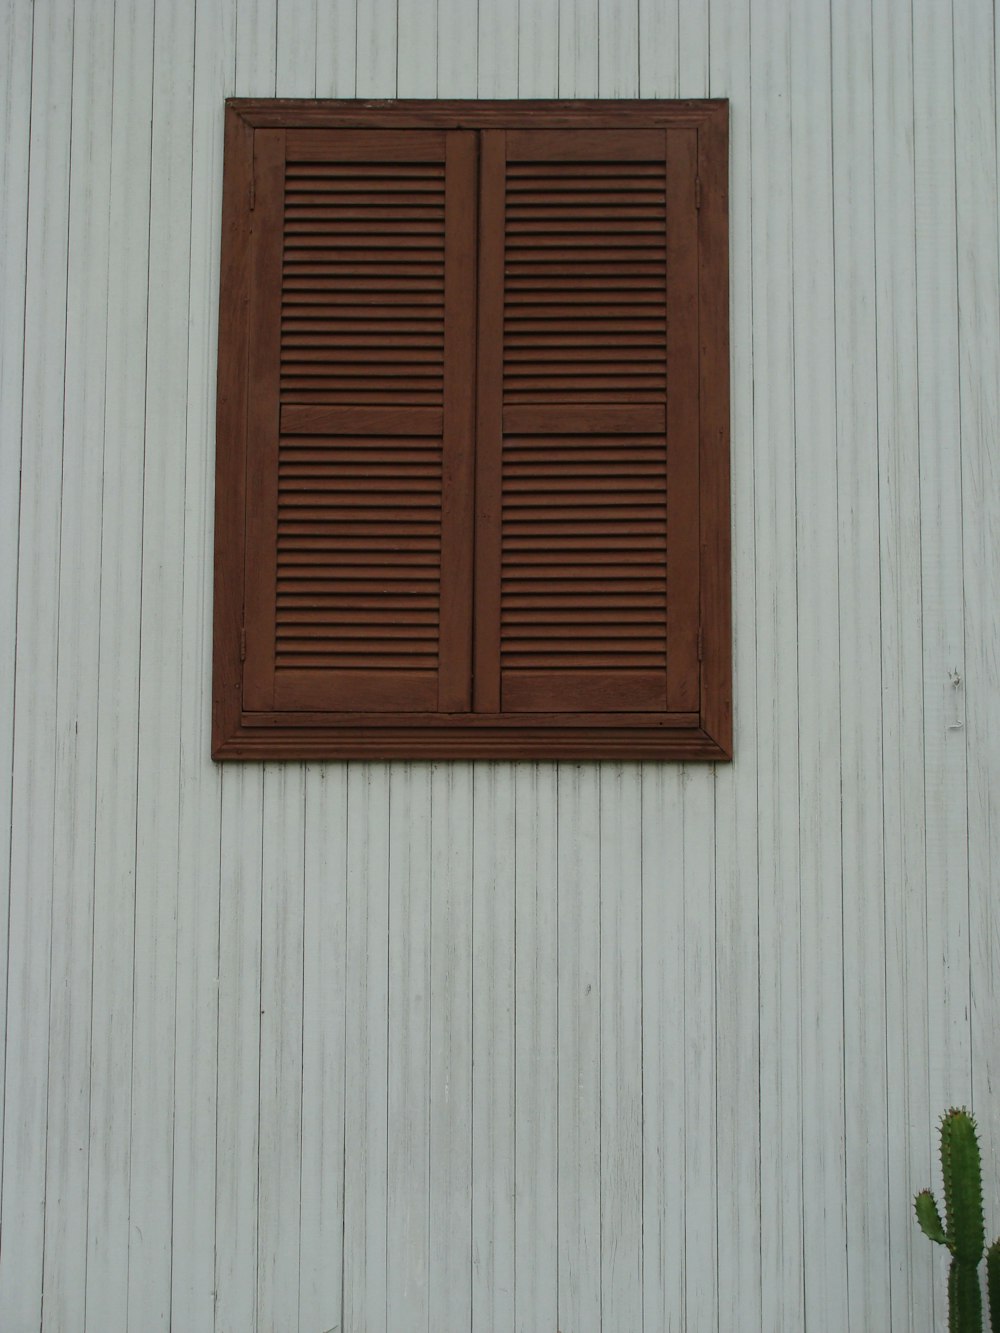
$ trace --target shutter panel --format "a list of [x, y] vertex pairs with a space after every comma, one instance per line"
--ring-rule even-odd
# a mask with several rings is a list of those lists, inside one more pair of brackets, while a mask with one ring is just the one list
[[727, 183], [727, 106], [717, 102], [308, 102], [230, 99], [227, 103], [219, 318], [212, 746], [217, 759], [329, 758], [720, 759], [731, 755]]
[[698, 256], [696, 199], [697, 131], [683, 129], [491, 131], [483, 135], [481, 212], [476, 709], [509, 712], [679, 712], [698, 709]]
[[475, 142], [472, 134], [439, 131], [257, 130], [255, 137], [255, 191], [251, 311], [246, 636], [244, 707], [257, 710], [443, 712], [468, 709], [471, 689], [471, 445], [474, 381]]

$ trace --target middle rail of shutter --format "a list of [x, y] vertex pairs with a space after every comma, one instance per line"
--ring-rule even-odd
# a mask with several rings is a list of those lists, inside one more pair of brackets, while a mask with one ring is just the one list
[[475, 135], [458, 132], [256, 131], [255, 171], [281, 178], [277, 188], [260, 189], [254, 219], [255, 288], [251, 316], [251, 452], [247, 482], [253, 494], [248, 552], [260, 576], [248, 580], [246, 707], [334, 711], [443, 712], [468, 710], [471, 691], [472, 442], [475, 362]]

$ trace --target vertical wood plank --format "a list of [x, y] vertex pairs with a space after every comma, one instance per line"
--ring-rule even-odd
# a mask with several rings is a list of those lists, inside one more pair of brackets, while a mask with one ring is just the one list
[[51, 968], [56, 783], [59, 550], [62, 487], [70, 171], [71, 94], [73, 75], [73, 13], [63, 5], [35, 5], [31, 55], [31, 123], [37, 136], [29, 156], [20, 486], [17, 564], [16, 647], [13, 699], [14, 722], [11, 773], [6, 1032], [2, 1182], [4, 1241], [0, 1254], [0, 1306], [9, 1324], [38, 1327], [41, 1319], [46, 1196], [46, 1119], [49, 1067], [46, 1059], [53, 978]]
[[519, 61], [519, 20], [520, 0], [513, 0], [513, 3], [501, 4], [492, 3], [478, 6], [477, 96], [484, 98], [510, 98], [518, 96]]
[[617, 0], [598, 0], [598, 14], [599, 34], [597, 45], [598, 67], [598, 95], [602, 98], [634, 98], [638, 96], [639, 88], [640, 55], [639, 50], [640, 12], [639, 3], [624, 5]]
[[[953, 34], [950, 13], [924, 0], [913, 7], [913, 68], [918, 427], [920, 494], [922, 645], [924, 705], [924, 783], [928, 953], [926, 981], [929, 1027], [929, 1065], [926, 1074], [933, 1117], [949, 1106], [967, 1104], [971, 1097], [969, 881], [968, 792], [965, 699], [965, 618], [962, 572], [963, 525], [960, 380], [958, 339], [957, 230], [955, 182], [955, 79]], [[933, 1283], [935, 1324], [944, 1321], [945, 1301], [942, 1282]]]
[[718, 1276], [719, 1328], [755, 1327], [761, 1320], [760, 1167], [760, 999], [757, 764], [758, 760], [756, 578], [754, 508], [754, 375], [753, 352], [754, 322], [751, 283], [750, 0], [734, 0], [725, 10], [711, 9], [709, 94], [730, 97], [730, 156], [731, 356], [734, 708], [736, 735], [733, 763], [717, 768], [714, 843], [716, 850], [716, 1087], [718, 1194]]
[[356, 5], [356, 96], [386, 98], [398, 95], [399, 43], [397, 27], [397, 0], [371, 0], [371, 3]]
[[[676, 97], [679, 84], [679, 0], [638, 0], [638, 79], [639, 95], [643, 97]], [[719, 95], [727, 95], [728, 90], [722, 90]], [[716, 8], [713, 17], [720, 12]]]
[[874, 223], [875, 202], [873, 100], [857, 91], [873, 66], [870, 6], [862, 2], [832, 8], [833, 196], [835, 271], [840, 623], [844, 965], [845, 1140], [849, 1328], [891, 1325], [889, 1273], [883, 1257], [889, 1252], [887, 1130], [885, 1114], [872, 1112], [887, 1105], [885, 933], [881, 792], [881, 691], [859, 685], [880, 680], [880, 590], [872, 587], [871, 573], [879, 558], [878, 455], [870, 446], [871, 423], [877, 419]]
[[516, 96], [522, 98], [550, 98], [560, 95], [559, 78], [559, 0], [519, 0], [518, 9], [517, 46], [518, 52]]
[[[26, 284], [33, 7], [27, 0], [6, 6], [0, 18], [0, 86], [5, 91], [0, 101], [0, 232], [7, 240], [0, 250], [0, 352], [0, 477], [13, 479], [20, 476], [22, 452], [22, 417]], [[14, 710], [20, 491], [12, 480], [0, 486], [0, 758], [0, 888], [0, 1022], [6, 1034], [6, 1014], [9, 911]], [[6, 1044], [0, 1041], [0, 1087], [4, 1076]], [[3, 1103], [0, 1098], [0, 1148], [2, 1152]], [[0, 1219], [4, 1198], [0, 1188]]]
[[560, 769], [558, 869], [558, 1271], [559, 1327], [600, 1328], [602, 1267], [601, 1240], [601, 836], [600, 769], [595, 765], [567, 765]]
[[246, 437], [244, 473], [246, 491], [243, 596], [243, 622], [240, 633], [245, 632], [245, 661], [242, 674], [242, 707], [263, 711], [275, 706], [277, 631], [278, 476], [280, 444], [280, 393], [282, 280], [284, 220], [285, 130], [268, 128], [253, 130], [250, 160], [256, 198], [250, 226], [249, 263], [253, 276], [248, 301]]
[[702, 719], [705, 727], [727, 755], [732, 753], [731, 465], [729, 306], [728, 200], [729, 196], [729, 142], [728, 111], [716, 112], [698, 134], [698, 177], [704, 202], [698, 214], [699, 243], [700, 439], [700, 500], [703, 543], [700, 589]]
[[515, 1197], [514, 1201], [515, 1327], [518, 1333], [534, 1333], [536, 1329], [558, 1327], [558, 1123], [558, 967], [557, 900], [558, 782], [557, 765], [514, 765], [514, 1042], [514, 1106]]
[[643, 1103], [642, 1185], [643, 1231], [643, 1328], [678, 1333], [685, 1329], [686, 1229], [686, 1183], [680, 1129], [685, 1123], [685, 1067], [686, 1023], [685, 997], [684, 870], [682, 770], [670, 765], [643, 765], [641, 799]]
[[356, 80], [357, 25], [357, 0], [324, 0], [317, 5], [316, 22], [316, 95], [320, 97], [349, 98], [355, 96]]
[[432, 817], [431, 978], [430, 1048], [431, 1084], [429, 1136], [430, 1228], [432, 1239], [429, 1270], [430, 1328], [466, 1328], [471, 1326], [472, 1138], [472, 904], [469, 889], [473, 874], [472, 767], [468, 764], [434, 765], [431, 778]]
[[219, 290], [219, 256], [212, 239], [221, 214], [222, 120], [218, 89], [231, 90], [235, 66], [235, 4], [199, 6], [195, 13], [194, 58], [191, 258], [189, 280], [190, 331], [188, 340], [184, 531], [182, 584], [179, 853], [176, 970], [176, 1014], [171, 1265], [171, 1317], [176, 1328], [214, 1330], [218, 1017], [221, 769], [209, 763], [211, 704], [204, 683], [211, 678], [212, 564], [211, 482], [214, 451], [205, 445], [213, 436], [217, 303], [202, 294]]
[[348, 766], [309, 765], [306, 771], [304, 821], [304, 954], [303, 961], [301, 1186], [299, 1324], [302, 1330], [339, 1328], [342, 1318], [345, 1160], [349, 1149], [345, 1136], [345, 1081], [348, 1037], [346, 1018], [347, 927]]
[[600, 994], [601, 1318], [603, 1327], [641, 1329], [643, 1320], [643, 1068], [642, 967], [643, 938], [641, 854], [641, 774], [639, 765], [601, 765], [600, 776], [601, 837], [600, 856]]
[[387, 1252], [388, 1052], [388, 831], [390, 818], [389, 765], [352, 764], [348, 766], [346, 1031], [352, 1035], [346, 1049], [344, 1126], [345, 1152], [343, 1281], [343, 1327], [386, 1331]]
[[473, 930], [472, 935], [472, 1328], [509, 1331], [515, 1327], [515, 1008], [518, 996], [515, 987], [515, 815], [514, 766], [505, 764], [478, 765], [472, 770], [474, 847], [472, 889]]
[[218, 348], [216, 388], [214, 565], [219, 568], [213, 589], [212, 736], [213, 755], [238, 728], [243, 701], [243, 642], [245, 630], [244, 580], [247, 478], [241, 424], [246, 422], [249, 393], [246, 350], [249, 336], [249, 304], [240, 293], [249, 281], [252, 263], [252, 234], [245, 205], [254, 166], [254, 131], [231, 106], [224, 111], [223, 177], [221, 231], [226, 260], [220, 267], [217, 328], [226, 328], [227, 336]]
[[684, 98], [698, 98], [707, 96], [709, 72], [709, 8], [695, 0], [677, 0], [677, 40], [678, 72], [677, 91], [674, 95]]
[[806, 5], [791, 9], [791, 104], [796, 544], [798, 609], [799, 792], [801, 913], [800, 1049], [803, 1104], [802, 1145], [809, 1181], [803, 1208], [806, 1324], [820, 1321], [847, 1328], [847, 1273], [843, 1237], [846, 1229], [844, 1095], [843, 892], [841, 834], [837, 482], [838, 463], [836, 419], [831, 155], [832, 145], [829, 15]]
[[792, 395], [792, 297], [788, 259], [791, 249], [791, 129], [789, 111], [789, 35], [787, 14], [767, 9], [750, 30], [750, 148], [753, 197], [773, 201], [769, 210], [754, 209], [751, 216], [751, 295], [753, 311], [753, 437], [768, 444], [754, 452], [757, 660], [756, 708], [759, 743], [756, 772], [759, 818], [758, 858], [755, 871], [759, 886], [761, 959], [760, 1046], [762, 1328], [803, 1328], [801, 1090], [799, 1065], [800, 891], [798, 828], [798, 697], [796, 589], [794, 426]]
[[996, 817], [995, 793], [1000, 789], [1000, 761], [996, 739], [1000, 732], [1000, 631], [995, 610], [1000, 603], [1000, 469], [998, 380], [1000, 376], [1000, 275], [998, 271], [998, 150], [995, 51], [982, 37], [995, 28], [993, 10], [981, 3], [953, 7], [958, 254], [959, 374], [961, 421], [963, 573], [967, 693], [966, 724], [968, 811], [972, 1095], [984, 1148], [984, 1179], [995, 1182], [992, 1198], [987, 1206], [987, 1229], [990, 1239], [1000, 1232], [1000, 1107], [993, 1091], [1000, 1080], [1000, 1064], [995, 1019], [1000, 1003], [1000, 931], [995, 904], [1000, 853], [1000, 824]]
[[437, 4], [429, 5], [421, 0], [399, 0], [396, 16], [396, 40], [397, 97], [433, 98], [437, 95], [438, 79], [438, 38], [439, 20]]
[[275, 60], [276, 72], [276, 90], [278, 96], [312, 98], [317, 96], [319, 48], [317, 38], [319, 0], [295, 0], [294, 5], [280, 4], [277, 16]]
[[437, 0], [437, 23], [436, 96], [443, 98], [471, 98], [477, 96], [478, 86], [477, 55], [479, 34], [480, 6], [470, 4], [463, 0]]
[[304, 902], [304, 765], [285, 764], [265, 766], [261, 910], [259, 1120], [258, 1156], [257, 1317], [261, 1328], [298, 1327], [302, 1101]]
[[432, 1093], [430, 1077], [431, 945], [432, 877], [431, 858], [431, 766], [424, 764], [405, 764], [393, 769], [391, 781], [391, 819], [389, 827], [389, 1020], [388, 1113], [390, 1126], [387, 1193], [387, 1327], [429, 1328], [429, 1253], [435, 1240], [429, 1226], [429, 1109]]
[[187, 347], [189, 321], [188, 286], [175, 278], [190, 266], [191, 156], [194, 4], [185, 3], [155, 8], [153, 40], [147, 375], [143, 450], [142, 539], [136, 861], [129, 1213], [128, 1319], [152, 1329], [170, 1327], [176, 937], [178, 878], [180, 656], [174, 651], [182, 604]]
[[260, 1052], [263, 783], [261, 766], [245, 766], [226, 772], [223, 780], [220, 842], [222, 850], [219, 910], [217, 1123], [215, 1273], [216, 1329], [233, 1331], [255, 1327], [257, 1304], [259, 1101]]
[[684, 1125], [685, 1235], [684, 1328], [719, 1327], [717, 1227], [718, 1195], [716, 1101], [716, 1009], [714, 789], [711, 769], [689, 764], [683, 773], [684, 987]]
[[277, 95], [276, 76], [278, 9], [279, 0], [241, 0], [237, 17], [236, 38], [236, 64], [235, 95], [242, 97], [272, 97]]
[[666, 453], [668, 479], [666, 505], [666, 641], [668, 646], [665, 679], [667, 709], [698, 712], [701, 698], [699, 639], [702, 623], [700, 606], [702, 546], [700, 506], [713, 507], [701, 488], [709, 479], [701, 480], [702, 430], [701, 386], [699, 362], [700, 346], [690, 335], [702, 313], [699, 298], [699, 217], [696, 207], [699, 133], [671, 130], [665, 134], [665, 157], [668, 186], [666, 208], [666, 353], [670, 388], [666, 396]]
[[[600, 96], [599, 65], [601, 48], [600, 0], [560, 0], [558, 18], [558, 95], [563, 98]], [[607, 8], [603, 16], [607, 19]]]
[[153, 6], [149, 4], [116, 7], [112, 75], [112, 129], [109, 207], [111, 261], [108, 272], [108, 322], [103, 472], [94, 933], [94, 953], [86, 1327], [124, 1327], [127, 1317], [128, 1283], [136, 849], [143, 471], [149, 252], [149, 208], [153, 62]]
[[481, 133], [479, 165], [478, 312], [476, 467], [475, 474], [475, 530], [476, 536], [474, 646], [474, 708], [482, 712], [499, 712], [502, 704], [501, 687], [502, 470], [503, 466], [502, 395], [506, 158], [506, 134], [503, 130]]
[[443, 400], [441, 549], [438, 707], [441, 712], [462, 712], [472, 707], [472, 670], [473, 570], [475, 562], [475, 461], [472, 448], [476, 427], [476, 249], [478, 198], [477, 166], [478, 138], [473, 132], [452, 131], [446, 137], [445, 293], [444, 298], [445, 338]]
[[53, 852], [52, 977], [48, 1048], [48, 1099], [46, 1112], [45, 1249], [42, 1301], [46, 1322], [67, 1329], [82, 1329], [86, 1294], [88, 1155], [90, 1124], [91, 1013], [99, 623], [93, 611], [100, 597], [101, 457], [93, 445], [103, 430], [107, 317], [108, 211], [100, 206], [109, 189], [111, 91], [105, 72], [111, 56], [113, 4], [95, 6], [90, 23], [74, 23], [72, 131], [69, 170], [66, 341], [62, 486], [70, 501], [61, 507], [59, 545], [59, 625], [56, 724], [55, 838]]
[[932, 1254], [914, 1230], [911, 1198], [918, 1180], [931, 1180], [933, 1115], [928, 1086], [927, 927], [924, 845], [924, 747], [918, 413], [914, 189], [912, 15], [909, 3], [873, 7], [874, 169], [878, 187], [874, 220], [880, 546], [883, 791], [882, 811], [886, 910], [886, 977], [888, 1172], [891, 1309], [904, 1326], [930, 1325]]
[[[219, 918], [217, 1117], [215, 1275], [215, 1322], [218, 1331], [254, 1327], [257, 1313], [258, 1187], [262, 921], [264, 796], [263, 767], [250, 765], [223, 769], [221, 783]], [[273, 96], [276, 88], [277, 0], [257, 0], [249, 5], [240, 4], [237, 15], [234, 84], [237, 95]]]

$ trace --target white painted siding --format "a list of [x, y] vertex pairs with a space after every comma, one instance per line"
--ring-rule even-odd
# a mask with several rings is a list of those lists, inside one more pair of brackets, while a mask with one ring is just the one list
[[[997, 100], [1000, 29], [982, 0], [359, 0], [7, 0], [0, 15], [0, 801], [0, 1077], [0, 1325], [6, 1330], [430, 1333], [913, 1331], [942, 1326], [943, 1263], [913, 1226], [910, 1197], [933, 1176], [934, 1119], [949, 1102], [975, 1103], [987, 1149], [990, 1226], [1000, 1231], [1000, 811], [1000, 273]], [[223, 97], [230, 96], [728, 96], [732, 101], [732, 281], [736, 760], [732, 765], [213, 765], [208, 761], [214, 388]]]

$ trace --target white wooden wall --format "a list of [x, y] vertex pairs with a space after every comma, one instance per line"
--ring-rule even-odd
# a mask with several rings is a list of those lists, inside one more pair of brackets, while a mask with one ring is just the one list
[[[824, 1331], [942, 1328], [943, 1262], [913, 1225], [910, 1195], [934, 1176], [934, 1120], [949, 1102], [974, 1102], [987, 1146], [991, 1226], [1000, 1230], [1000, 531], [997, 36], [988, 0], [417, 0], [4, 0], [0, 17], [0, 809], [0, 1051], [0, 1325], [6, 1331], [346, 1333]], [[731, 765], [212, 765], [208, 758], [214, 390], [223, 96], [725, 96], [732, 99], [732, 271], [736, 761]]]

